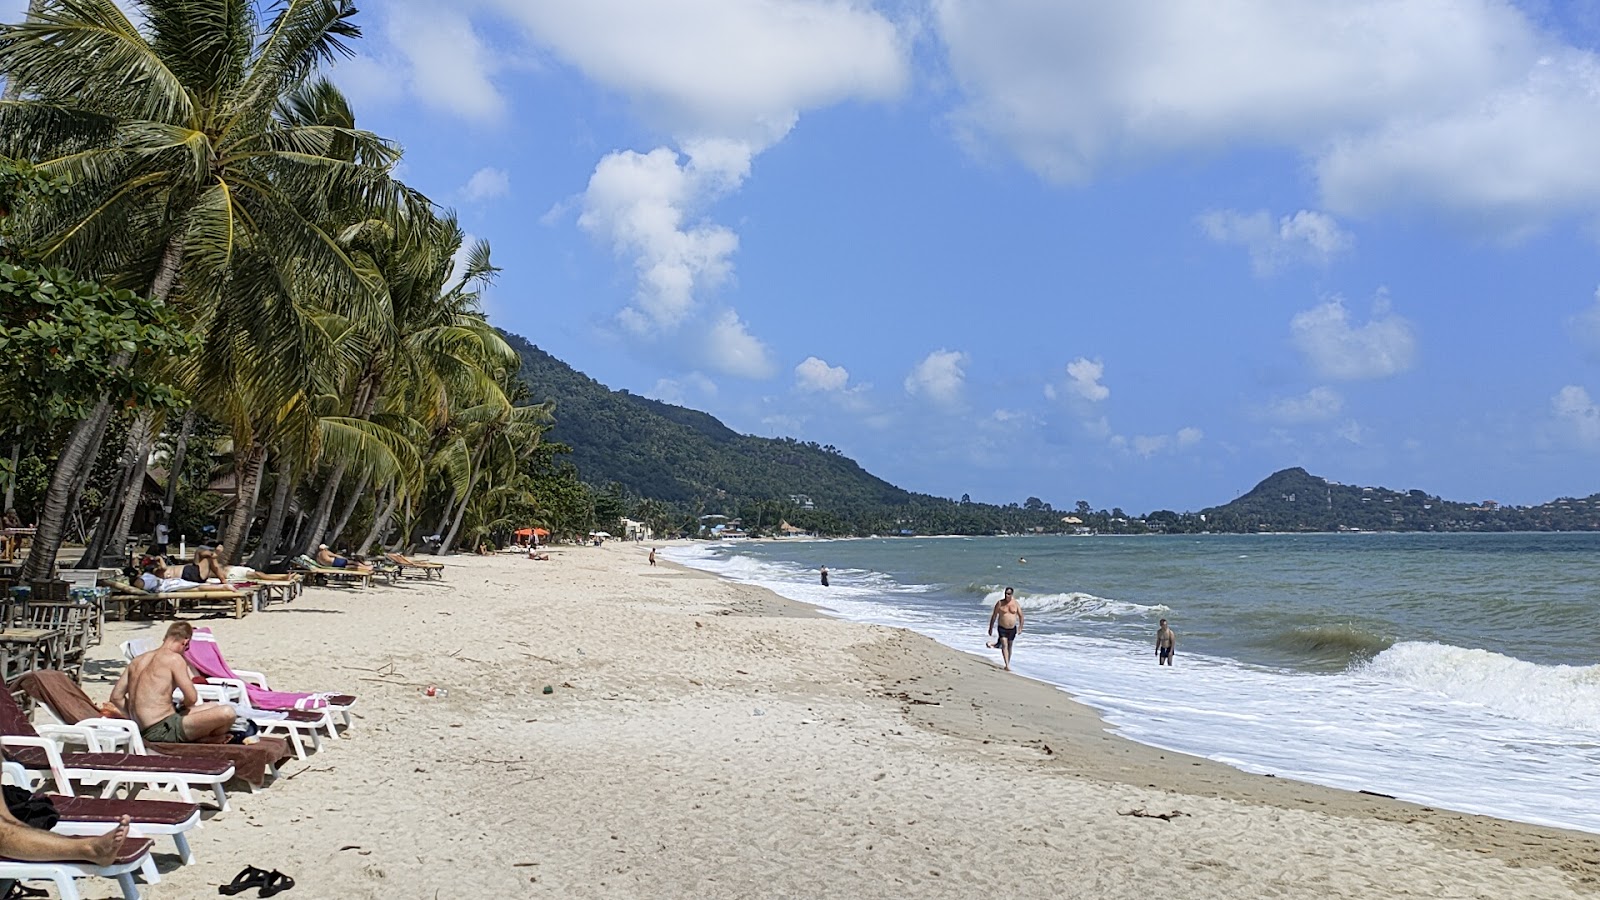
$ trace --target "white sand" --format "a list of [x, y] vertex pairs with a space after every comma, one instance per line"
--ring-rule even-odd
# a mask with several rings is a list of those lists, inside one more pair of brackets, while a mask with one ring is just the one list
[[[511, 556], [451, 559], [445, 581], [368, 589], [312, 588], [297, 602], [238, 620], [209, 620], [234, 667], [266, 670], [280, 689], [344, 689], [361, 695], [354, 729], [259, 793], [234, 795], [234, 810], [210, 820], [194, 839], [198, 864], [174, 868], [146, 892], [153, 900], [210, 896], [246, 864], [288, 872], [299, 884], [283, 898], [692, 897], [1395, 897], [1577, 898], [1600, 892], [1600, 839], [1256, 776], [1107, 736], [1095, 715], [1061, 693], [904, 631], [833, 621], [765, 592], [667, 566], [646, 567], [644, 547], [558, 548], [547, 563]], [[113, 623], [100, 655], [113, 660], [120, 640], [162, 629], [165, 624]], [[1181, 812], [1172, 822], [1123, 814]], [[101, 700], [111, 685], [88, 681], [89, 694]], [[433, 700], [420, 693], [430, 683], [449, 693]], [[109, 680], [121, 665], [92, 668]], [[108, 882], [89, 896], [113, 896]]]

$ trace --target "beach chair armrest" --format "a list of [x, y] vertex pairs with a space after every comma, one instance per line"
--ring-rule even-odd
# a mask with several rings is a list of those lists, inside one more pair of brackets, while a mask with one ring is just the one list
[[130, 752], [144, 753], [139, 724], [133, 720], [107, 717], [91, 717], [80, 720], [76, 725], [80, 727], [88, 726], [99, 732], [103, 743], [108, 745], [107, 750], [118, 750], [126, 743]]
[[239, 669], [234, 669], [234, 674], [242, 681], [246, 683], [252, 684], [264, 690], [270, 690], [267, 678], [264, 673], [254, 671]]
[[202, 701], [209, 701], [233, 704], [237, 702], [232, 695], [236, 688], [230, 685], [211, 684], [201, 685], [196, 684], [195, 688], [198, 698]]
[[83, 744], [90, 753], [109, 752], [102, 739], [103, 735], [94, 728], [82, 725], [38, 724], [34, 729], [42, 738], [46, 738], [63, 745], [68, 743]]
[[8, 760], [0, 764], [0, 777], [7, 783], [30, 790], [32, 789], [32, 781], [25, 768], [19, 763]]
[[[239, 702], [248, 696], [245, 682], [239, 679], [225, 678], [213, 678], [207, 677], [207, 685], [196, 685], [197, 692], [204, 688], [213, 689], [202, 694], [202, 699], [220, 699], [226, 702]], [[220, 690], [220, 697], [208, 696]]]
[[57, 792], [67, 796], [73, 796], [74, 792], [58, 747], [55, 742], [47, 738], [16, 735], [0, 735], [0, 747], [6, 748], [17, 747], [35, 747], [41, 749], [46, 755], [48, 767]]

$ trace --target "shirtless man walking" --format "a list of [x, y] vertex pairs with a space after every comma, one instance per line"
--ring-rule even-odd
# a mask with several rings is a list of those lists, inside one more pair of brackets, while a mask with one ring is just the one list
[[[198, 698], [184, 655], [194, 628], [187, 622], [175, 622], [168, 628], [161, 646], [137, 657], [129, 663], [111, 693], [111, 702], [137, 722], [146, 741], [166, 743], [204, 742], [227, 733], [235, 722], [235, 711], [231, 705], [218, 703], [197, 704]], [[175, 709], [172, 699], [173, 690], [181, 692], [183, 703]]]
[[986, 647], [999, 648], [1002, 653], [1005, 671], [1010, 671], [1010, 662], [1014, 640], [1024, 625], [1022, 609], [1014, 597], [1013, 587], [1006, 587], [1003, 598], [995, 603], [988, 627], [988, 633], [994, 635], [997, 623], [1000, 631], [993, 643], [986, 643]]
[[1160, 619], [1155, 648], [1158, 661], [1158, 665], [1173, 665], [1172, 659], [1175, 653], [1175, 634], [1168, 624], [1165, 618]]

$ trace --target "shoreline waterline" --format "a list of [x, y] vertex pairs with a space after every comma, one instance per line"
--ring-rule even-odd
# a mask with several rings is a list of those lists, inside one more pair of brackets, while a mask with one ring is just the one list
[[[1180, 672], [1155, 672], [1140, 642], [1165, 607], [1093, 598], [1098, 616], [1109, 602], [1134, 625], [1093, 623], [1093, 632], [1055, 629], [1043, 614], [1019, 648], [1014, 669], [1060, 689], [1097, 712], [1112, 732], [1145, 746], [1202, 757], [1253, 775], [1275, 775], [1344, 790], [1366, 790], [1477, 815], [1600, 834], [1600, 813], [1584, 802], [1600, 743], [1582, 740], [1600, 709], [1590, 709], [1595, 669], [1535, 665], [1480, 650], [1382, 640], [1376, 665], [1340, 667], [1336, 670], [1291, 672], [1196, 653], [1180, 639]], [[755, 560], [742, 548], [701, 543], [673, 554], [687, 564], [816, 604], [845, 620], [907, 627], [960, 652], [986, 657], [978, 636], [987, 607], [959, 605], [935, 585], [903, 582], [907, 560], [896, 557], [896, 577], [870, 571], [871, 555], [833, 551], [858, 568], [837, 570], [834, 590], [820, 591], [808, 583], [801, 568], [771, 555]], [[1515, 689], [1495, 682], [1514, 672], [1548, 696], [1565, 689], [1566, 703], [1528, 704]], [[1336, 632], [1306, 639], [1364, 644], [1367, 634]], [[996, 574], [1026, 578], [1020, 565]], [[992, 586], [962, 577], [969, 591]], [[1049, 602], [1059, 607], [1069, 594], [1052, 593]], [[1462, 673], [1480, 672], [1481, 685]]]

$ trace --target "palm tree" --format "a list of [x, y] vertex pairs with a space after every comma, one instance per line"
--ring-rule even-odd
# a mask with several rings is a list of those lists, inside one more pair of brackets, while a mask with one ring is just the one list
[[[0, 72], [18, 98], [0, 102], [0, 153], [34, 160], [42, 171], [70, 178], [75, 189], [27, 222], [33, 254], [114, 286], [130, 287], [182, 306], [208, 340], [230, 340], [250, 322], [284, 322], [291, 310], [315, 307], [320, 297], [337, 297], [357, 319], [376, 316], [383, 292], [325, 229], [332, 211], [357, 205], [385, 219], [426, 212], [426, 201], [388, 176], [400, 150], [369, 132], [326, 124], [304, 124], [279, 114], [283, 102], [301, 88], [319, 65], [350, 51], [346, 42], [359, 36], [352, 0], [282, 0], [266, 22], [256, 0], [135, 0], [146, 20], [141, 30], [111, 0], [41, 0], [23, 24], [0, 27]], [[36, 546], [24, 575], [39, 578], [53, 565], [74, 486], [97, 453], [113, 410], [106, 401], [73, 428], [61, 453], [40, 514]], [[266, 456], [251, 446], [240, 465], [258, 474]], [[282, 308], [274, 318], [257, 317], [275, 299]]]

